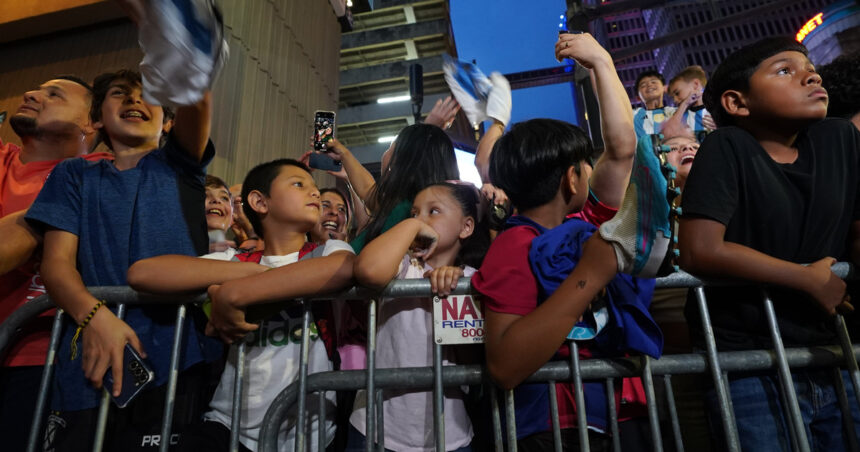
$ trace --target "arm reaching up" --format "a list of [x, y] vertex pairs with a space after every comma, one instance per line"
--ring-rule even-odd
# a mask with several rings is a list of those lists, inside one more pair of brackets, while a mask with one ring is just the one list
[[601, 202], [611, 207], [620, 207], [629, 179], [636, 143], [631, 106], [626, 92], [618, 76], [610, 55], [590, 34], [561, 34], [556, 44], [555, 51], [557, 59], [571, 58], [591, 70], [600, 110], [602, 133], [605, 145], [605, 151], [594, 167], [589, 185], [592, 191]]

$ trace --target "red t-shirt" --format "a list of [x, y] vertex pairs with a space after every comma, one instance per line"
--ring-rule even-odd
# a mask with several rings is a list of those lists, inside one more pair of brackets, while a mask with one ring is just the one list
[[[50, 171], [63, 159], [23, 163], [20, 158], [21, 149], [13, 144], [0, 142], [0, 218], [27, 208], [32, 204], [45, 182]], [[34, 258], [21, 267], [0, 276], [0, 322], [4, 321], [13, 312], [25, 303], [45, 293], [45, 289], [38, 271], [39, 261]], [[17, 341], [13, 343], [4, 361], [2, 366], [31, 366], [44, 364], [50, 336], [51, 320], [55, 311], [51, 310], [27, 325]], [[113, 159], [112, 153], [96, 153], [81, 156], [88, 160]]]
[[[524, 316], [536, 309], [538, 297], [538, 283], [531, 270], [528, 256], [532, 240], [540, 234], [535, 228], [528, 226], [517, 226], [503, 232], [493, 241], [480, 269], [472, 278], [472, 286], [483, 295], [484, 306], [494, 312]], [[646, 415], [644, 389], [639, 378], [624, 378], [621, 391], [616, 391], [616, 402], [620, 421]], [[575, 402], [573, 388], [570, 383], [556, 383], [560, 426], [564, 428], [576, 427]], [[614, 216], [617, 210], [604, 205], [590, 198], [580, 215], [586, 218], [597, 220], [597, 225]], [[579, 346], [580, 358], [589, 359], [592, 355], [586, 346]], [[570, 357], [569, 350], [565, 343], [557, 352], [560, 357]], [[622, 397], [626, 404], [620, 404]]]

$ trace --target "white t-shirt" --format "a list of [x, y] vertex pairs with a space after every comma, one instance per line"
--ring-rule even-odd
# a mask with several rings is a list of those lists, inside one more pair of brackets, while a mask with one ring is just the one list
[[[290, 384], [298, 380], [301, 343], [302, 307], [294, 306], [281, 312], [261, 323], [260, 328], [246, 336], [245, 369], [241, 418], [240, 442], [250, 450], [256, 451], [262, 421], [268, 408], [277, 395]], [[229, 428], [231, 424], [237, 357], [237, 347], [231, 347], [225, 367], [205, 418], [222, 423]], [[322, 340], [312, 332], [309, 351], [308, 374], [333, 370]], [[296, 416], [292, 412], [279, 430], [278, 448], [280, 452], [294, 451]], [[317, 450], [318, 418], [318, 403], [308, 403], [308, 414], [312, 433], [307, 439], [313, 452]], [[333, 392], [328, 392], [326, 409], [325, 430], [329, 442], [334, 436], [335, 401]], [[299, 252], [281, 256], [263, 256], [259, 264], [273, 268], [297, 262]], [[326, 256], [338, 251], [354, 252], [347, 243], [339, 240], [327, 240], [321, 255]], [[229, 249], [222, 252], [212, 253], [201, 257], [212, 259], [230, 261], [237, 254], [237, 250]]]
[[[402, 298], [398, 299], [383, 299], [379, 307], [376, 358], [376, 368], [428, 367], [433, 365], [433, 338], [432, 298]], [[435, 437], [433, 425], [433, 406], [432, 391], [383, 390], [384, 442], [385, 448], [397, 451], [415, 450], [434, 451]], [[470, 444], [473, 432], [463, 399], [465, 395], [460, 388], [446, 388], [444, 401], [446, 450], [453, 450]], [[421, 279], [426, 271], [433, 269], [406, 254], [400, 264], [396, 279]], [[366, 435], [366, 392], [359, 390], [350, 422], [360, 432]], [[449, 347], [443, 347], [443, 364], [449, 364], [453, 349]], [[475, 272], [474, 268], [466, 267], [463, 274], [470, 278]]]

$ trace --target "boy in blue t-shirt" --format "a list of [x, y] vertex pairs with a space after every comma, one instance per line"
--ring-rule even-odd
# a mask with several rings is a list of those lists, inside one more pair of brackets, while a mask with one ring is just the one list
[[[214, 148], [209, 138], [211, 99], [209, 92], [196, 104], [177, 108], [175, 124], [162, 147], [163, 108], [143, 100], [140, 74], [124, 70], [96, 77], [91, 115], [100, 136], [115, 153], [114, 161], [89, 162], [75, 159], [63, 162], [56, 167], [26, 217], [30, 225], [44, 234], [43, 279], [53, 301], [67, 313], [65, 332], [59, 347], [52, 403], [55, 413], [49, 418], [50, 441], [57, 450], [90, 447], [102, 380], [109, 368], [113, 375], [113, 387], [105, 388], [115, 396], [121, 394], [122, 378], [124, 347], [127, 342], [152, 365], [159, 388], [167, 381], [174, 331], [175, 307], [129, 307], [122, 320], [87, 291], [86, 286], [126, 285], [126, 271], [136, 260], [168, 253], [199, 255], [207, 251], [207, 234], [203, 209], [205, 168], [214, 156]], [[164, 394], [148, 390], [110, 420], [107, 443], [111, 449], [141, 447], [144, 437], [160, 434], [161, 409]], [[181, 350], [180, 371], [220, 356], [221, 346], [195, 325], [193, 308], [186, 320]], [[177, 421], [206, 406], [197, 401], [205, 373], [199, 366], [181, 375], [177, 397]], [[184, 381], [199, 374], [198, 381]]]

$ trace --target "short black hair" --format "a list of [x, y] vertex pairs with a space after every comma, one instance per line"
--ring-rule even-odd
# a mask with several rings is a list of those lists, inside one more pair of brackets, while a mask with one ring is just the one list
[[650, 69], [640, 73], [637, 77], [634, 86], [634, 90], [638, 92], [638, 88], [640, 83], [644, 78], [649, 77], [657, 77], [665, 86], [665, 78], [661, 73], [654, 69]]
[[850, 119], [860, 112], [860, 78], [857, 74], [857, 70], [860, 65], [860, 51], [847, 55], [842, 55], [826, 65], [821, 67], [818, 71], [822, 78], [822, 85], [828, 92], [829, 97], [828, 116]]
[[503, 190], [520, 211], [544, 205], [555, 197], [558, 191], [562, 177], [569, 167], [574, 166], [578, 175], [580, 170], [579, 162], [590, 161], [593, 157], [594, 150], [590, 140], [585, 131], [578, 127], [562, 121], [551, 119], [532, 119], [515, 125], [495, 143], [490, 160], [490, 178], [492, 183]]
[[93, 94], [93, 90], [92, 86], [82, 79], [74, 75], [68, 74], [62, 74], [64, 75], [59, 75], [52, 78], [51, 80], [64, 80], [71, 81], [75, 83], [80, 85], [86, 89], [92, 98]]
[[271, 184], [280, 173], [282, 166], [295, 166], [311, 174], [309, 168], [305, 165], [297, 160], [284, 158], [272, 161], [258, 165], [250, 170], [246, 176], [242, 185], [241, 197], [243, 202], [242, 208], [244, 213], [250, 222], [254, 230], [260, 238], [265, 238], [265, 232], [262, 226], [261, 220], [257, 212], [252, 209], [248, 200], [248, 194], [252, 191], [258, 191], [266, 196], [270, 195]]
[[720, 127], [734, 124], [734, 120], [722, 107], [721, 97], [727, 90], [734, 90], [742, 92], [748, 92], [750, 78], [764, 60], [784, 51], [796, 51], [808, 56], [807, 48], [791, 37], [771, 37], [763, 39], [739, 49], [728, 56], [723, 60], [713, 73], [704, 91], [703, 98], [704, 105], [713, 118], [717, 126]]

